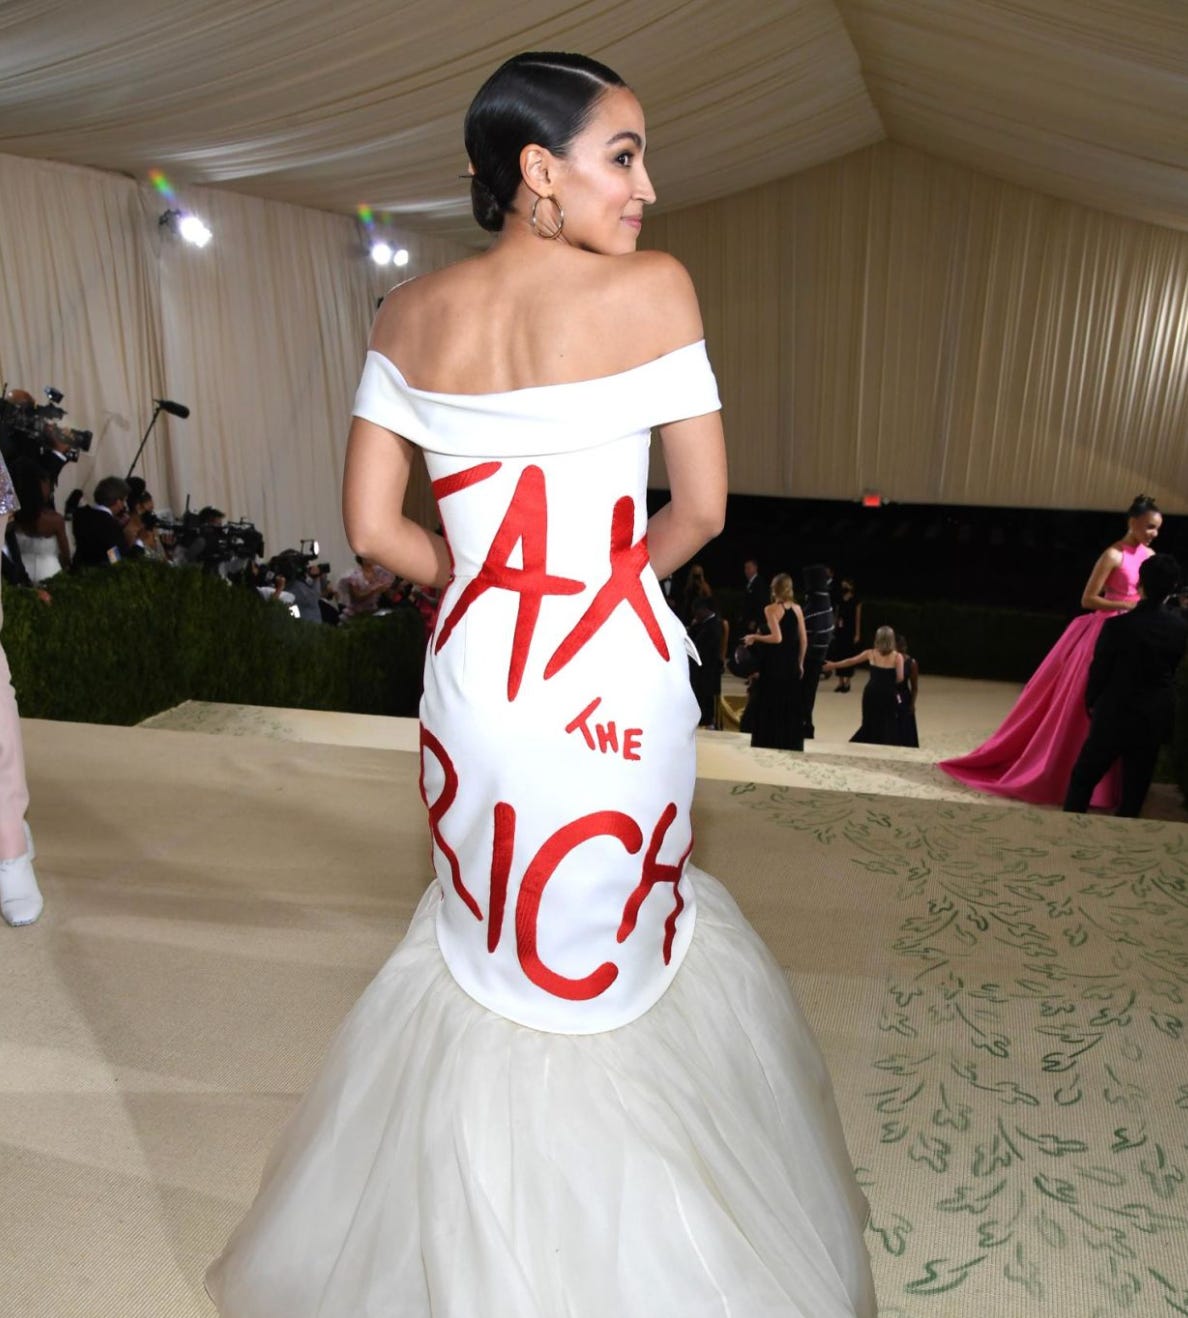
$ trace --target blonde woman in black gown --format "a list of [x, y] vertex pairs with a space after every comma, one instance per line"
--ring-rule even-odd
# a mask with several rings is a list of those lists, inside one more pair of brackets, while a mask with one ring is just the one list
[[802, 608], [795, 602], [792, 580], [788, 573], [780, 573], [772, 580], [771, 601], [764, 610], [767, 634], [751, 633], [743, 638], [746, 645], [762, 647], [762, 655], [755, 683], [755, 704], [751, 746], [804, 751], [804, 734], [801, 689], [807, 645], [807, 634]]
[[842, 661], [826, 663], [826, 671], [849, 669], [866, 663], [869, 667], [869, 677], [863, 692], [861, 726], [851, 738], [850, 742], [892, 745], [899, 744], [898, 702], [900, 685], [904, 680], [904, 658], [897, 650], [894, 628], [882, 625], [875, 633], [874, 646]]

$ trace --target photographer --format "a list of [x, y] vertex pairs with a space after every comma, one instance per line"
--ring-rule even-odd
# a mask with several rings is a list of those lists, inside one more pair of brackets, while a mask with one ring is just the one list
[[293, 550], [287, 550], [272, 560], [269, 567], [274, 579], [283, 581], [283, 588], [291, 598], [301, 620], [318, 623], [330, 620], [325, 617], [321, 604], [323, 565], [315, 561], [312, 556]]
[[[43, 903], [32, 864], [34, 856], [32, 839], [24, 820], [28, 802], [19, 716], [7, 660], [0, 645], [0, 914], [11, 927], [32, 924], [41, 914]], [[9, 517], [19, 506], [6, 466], [0, 457], [0, 525], [6, 530]], [[0, 603], [0, 627], [2, 623], [2, 607]]]
[[112, 564], [125, 557], [135, 557], [143, 555], [143, 547], [136, 542], [137, 524], [129, 521], [127, 514], [128, 484], [121, 477], [109, 476], [97, 483], [91, 505], [81, 505], [75, 510], [73, 521], [75, 552], [72, 565], [74, 569]]
[[22, 389], [12, 389], [0, 397], [0, 455], [12, 470], [17, 459], [26, 458], [40, 465], [51, 483], [51, 507], [52, 503], [52, 489], [66, 463], [77, 461], [82, 452], [89, 451], [93, 438], [92, 431], [63, 427], [58, 423], [67, 414], [59, 405], [63, 398], [62, 392], [50, 386], [45, 391], [49, 401], [41, 405], [36, 404], [32, 394]]

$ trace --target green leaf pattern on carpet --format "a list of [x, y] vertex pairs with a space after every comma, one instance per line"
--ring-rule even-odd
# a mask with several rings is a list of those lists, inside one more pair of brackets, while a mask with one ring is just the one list
[[1091, 1318], [1188, 1314], [1188, 1057], [1183, 1037], [1188, 1016], [1188, 831], [1178, 825], [879, 798], [738, 784], [737, 798], [778, 824], [848, 848], [873, 885], [892, 885], [899, 923], [886, 954], [889, 970], [866, 1098], [873, 1137], [865, 1147], [852, 1137], [851, 1148], [873, 1208], [869, 1235], [884, 1318], [963, 1314], [1064, 1315]]

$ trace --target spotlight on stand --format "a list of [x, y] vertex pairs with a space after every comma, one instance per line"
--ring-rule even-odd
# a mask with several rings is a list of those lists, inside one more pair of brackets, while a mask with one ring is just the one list
[[206, 247], [213, 235], [211, 231], [202, 220], [193, 214], [176, 209], [168, 209], [159, 217], [159, 225], [176, 234], [185, 241], [200, 248]]

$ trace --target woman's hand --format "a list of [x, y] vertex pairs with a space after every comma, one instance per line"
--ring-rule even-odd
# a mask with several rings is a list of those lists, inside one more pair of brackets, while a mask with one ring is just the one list
[[755, 633], [749, 633], [743, 637], [743, 644], [749, 647], [756, 641], [759, 639], [759, 634]]

